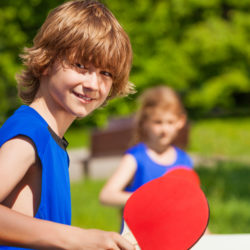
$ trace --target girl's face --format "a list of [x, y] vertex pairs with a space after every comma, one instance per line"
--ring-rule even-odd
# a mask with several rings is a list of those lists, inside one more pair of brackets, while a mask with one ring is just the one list
[[150, 117], [145, 121], [144, 126], [144, 130], [146, 134], [146, 139], [149, 144], [154, 146], [157, 147], [166, 147], [170, 145], [173, 141], [177, 135], [179, 131], [184, 125], [186, 120], [184, 115], [180, 116], [177, 115], [172, 112], [167, 112], [161, 111], [163, 112], [156, 112], [152, 113]]

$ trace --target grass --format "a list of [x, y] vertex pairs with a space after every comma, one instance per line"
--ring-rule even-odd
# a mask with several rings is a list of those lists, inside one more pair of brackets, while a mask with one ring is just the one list
[[250, 167], [241, 163], [231, 162], [219, 162], [216, 167], [210, 168], [201, 166], [196, 169], [201, 179], [202, 187], [206, 195], [209, 202], [211, 216], [209, 226], [211, 232], [216, 233], [250, 233], [250, 215], [249, 211], [250, 205], [250, 201], [249, 197], [250, 191]]
[[[207, 197], [210, 207], [210, 217], [209, 228], [212, 233], [224, 234], [237, 233], [250, 233], [250, 215], [249, 211], [250, 203], [249, 195], [250, 191], [250, 167], [239, 163], [223, 162], [212, 168], [201, 166], [196, 169], [201, 179], [202, 187]], [[105, 230], [119, 231], [120, 223], [120, 210], [116, 208], [102, 206], [98, 200], [98, 195], [106, 180], [87, 180], [72, 183], [72, 211], [73, 215], [72, 220], [73, 225], [74, 225], [86, 228], [99, 228]]]
[[[188, 151], [199, 155], [208, 156], [226, 156], [231, 161], [219, 162], [213, 167], [208, 167], [205, 162], [196, 169], [199, 174], [201, 179], [202, 187], [209, 201], [211, 214], [210, 219], [209, 228], [212, 233], [250, 233], [250, 201], [249, 197], [250, 191], [250, 164], [242, 163], [244, 161], [235, 161], [238, 159], [250, 159], [250, 118], [228, 118], [224, 119], [212, 119], [193, 122], [191, 126], [190, 141], [190, 145]], [[98, 228], [106, 230], [119, 231], [120, 223], [120, 212], [117, 208], [105, 207], [98, 203], [98, 194], [105, 181], [88, 180], [84, 180], [80, 182], [72, 183], [72, 210], [73, 216], [72, 221], [74, 225], [86, 228]], [[71, 147], [76, 147], [88, 145], [88, 131], [79, 129], [69, 131], [68, 135]]]
[[75, 182], [71, 184], [72, 200], [72, 223], [73, 225], [85, 228], [96, 228], [111, 231], [119, 231], [120, 225], [120, 211], [118, 208], [106, 207], [101, 205], [98, 200], [98, 195], [105, 181], [103, 180], [92, 180], [86, 179], [86, 180]]
[[250, 118], [227, 118], [221, 119], [210, 119], [193, 122], [191, 125], [189, 146], [188, 151], [201, 155], [208, 156], [222, 156], [236, 158], [250, 158]]

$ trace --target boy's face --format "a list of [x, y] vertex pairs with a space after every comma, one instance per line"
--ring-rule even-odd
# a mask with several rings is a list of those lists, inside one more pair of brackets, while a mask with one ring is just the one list
[[172, 112], [161, 111], [155, 112], [151, 114], [151, 115], [145, 122], [144, 128], [147, 135], [147, 139], [149, 143], [154, 145], [157, 147], [165, 147], [171, 144], [177, 135], [179, 131], [184, 125], [186, 120], [184, 114], [183, 116], [179, 116], [175, 114]]
[[45, 73], [45, 80], [43, 86], [41, 83], [41, 88], [46, 88], [45, 90], [47, 93], [49, 101], [53, 104], [55, 108], [61, 110], [70, 114], [74, 117], [84, 117], [103, 104], [107, 97], [110, 91], [113, 81], [112, 76], [109, 72], [102, 69], [96, 68], [92, 65], [81, 65], [77, 63], [72, 66], [63, 66], [59, 63], [55, 63], [49, 71]]

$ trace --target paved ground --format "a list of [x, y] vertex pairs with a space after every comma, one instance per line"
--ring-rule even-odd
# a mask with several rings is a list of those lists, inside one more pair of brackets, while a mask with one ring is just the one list
[[121, 157], [117, 156], [113, 157], [103, 157], [92, 159], [88, 161], [89, 157], [89, 152], [88, 150], [84, 148], [79, 148], [81, 149], [70, 150], [68, 151], [70, 159], [70, 169], [69, 167], [71, 181], [75, 181], [79, 180], [83, 178], [85, 174], [84, 167], [86, 167], [86, 163], [88, 164], [89, 176], [90, 177], [94, 179], [101, 179], [108, 178], [112, 173], [118, 165], [119, 162]]
[[[108, 178], [112, 173], [118, 165], [121, 157], [119, 156], [103, 157], [92, 159], [89, 161], [86, 160], [89, 159], [89, 153], [88, 149], [84, 148], [77, 149], [71, 150], [68, 151], [70, 159], [70, 173], [71, 181], [81, 180], [84, 176], [84, 163], [88, 162], [89, 176], [94, 179], [99, 179]], [[195, 166], [197, 166], [205, 163], [206, 165], [211, 167], [215, 165], [219, 161], [225, 159], [217, 158], [200, 157], [196, 155], [190, 155], [193, 161]]]
[[68, 150], [68, 152], [70, 160], [70, 165], [69, 169], [70, 173], [70, 177], [71, 181], [74, 181], [82, 179], [84, 176], [84, 160], [86, 160], [89, 156], [89, 152], [87, 149], [83, 148], [78, 148], [80, 149]]
[[227, 234], [222, 234], [220, 235], [206, 235], [202, 237], [192, 249], [193, 250], [249, 250], [250, 248], [250, 234], [233, 234], [225, 235]]

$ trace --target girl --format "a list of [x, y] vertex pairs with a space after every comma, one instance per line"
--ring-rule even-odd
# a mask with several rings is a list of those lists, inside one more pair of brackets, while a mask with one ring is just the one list
[[100, 194], [100, 200], [103, 204], [123, 207], [132, 193], [142, 185], [149, 181], [161, 176], [170, 170], [181, 165], [191, 169], [193, 165], [189, 156], [182, 150], [172, 144], [181, 128], [185, 125], [187, 117], [183, 106], [176, 92], [171, 88], [164, 86], [160, 86], [151, 88], [144, 92], [140, 99], [141, 103], [140, 108], [137, 114], [136, 122], [135, 137], [136, 145], [126, 151], [116, 171], [103, 188]]

